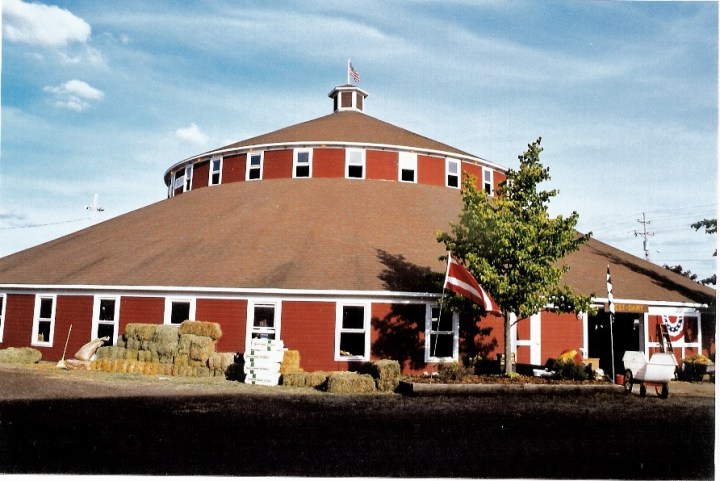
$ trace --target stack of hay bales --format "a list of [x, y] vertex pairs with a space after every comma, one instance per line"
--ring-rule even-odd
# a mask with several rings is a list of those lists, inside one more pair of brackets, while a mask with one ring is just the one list
[[36, 364], [41, 360], [42, 354], [39, 350], [27, 347], [17, 348], [12, 347], [0, 350], [0, 363], [19, 364]]
[[224, 375], [226, 371], [234, 361], [234, 353], [215, 353], [216, 341], [223, 335], [219, 324], [210, 322], [186, 321], [179, 326], [135, 323], [127, 324], [125, 335], [118, 342], [118, 346], [101, 347], [97, 351], [97, 359], [90, 364], [91, 369], [113, 372], [123, 372], [156, 375], [167, 375], [201, 377]]
[[384, 392], [394, 392], [400, 384], [401, 371], [399, 362], [394, 360], [381, 360], [379, 361], [371, 362], [368, 368], [369, 374], [374, 378], [378, 390]]

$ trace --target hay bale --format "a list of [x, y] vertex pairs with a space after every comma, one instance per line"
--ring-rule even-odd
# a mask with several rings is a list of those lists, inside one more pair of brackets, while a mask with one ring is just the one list
[[384, 380], [386, 379], [375, 379], [376, 386], [378, 391], [383, 392], [394, 392], [398, 387], [400, 383], [399, 379], [396, 380], [392, 379]]
[[133, 339], [140, 341], [150, 341], [154, 338], [155, 334], [158, 324], [131, 323], [126, 326], [126, 335], [128, 340]]
[[200, 366], [196, 368], [195, 375], [198, 377], [210, 377], [211, 375], [211, 370], [206, 366]]
[[218, 323], [212, 322], [196, 321], [186, 320], [180, 324], [179, 331], [180, 334], [190, 334], [203, 337], [209, 337], [215, 340], [219, 339], [222, 335], [222, 331], [220, 326]]
[[217, 352], [212, 354], [208, 360], [208, 367], [215, 371], [221, 371], [224, 373], [230, 365], [234, 363], [235, 353], [227, 352]]
[[295, 350], [285, 350], [282, 362], [280, 366], [280, 373], [283, 374], [291, 372], [303, 371], [300, 367], [300, 355], [299, 351]]
[[192, 340], [191, 340], [189, 353], [190, 359], [200, 361], [201, 361], [205, 364], [215, 351], [215, 347], [216, 341], [210, 337], [200, 336], [194, 336]]
[[327, 379], [327, 392], [332, 393], [347, 393], [351, 394], [375, 392], [376, 388], [375, 381], [372, 376], [365, 374], [360, 374], [349, 372], [333, 372]]
[[189, 356], [186, 354], [180, 354], [176, 356], [175, 357], [173, 363], [174, 365], [181, 366], [187, 366], [189, 362]]
[[172, 325], [159, 325], [156, 330], [154, 339], [155, 349], [160, 357], [164, 356], [172, 356], [178, 350], [179, 334], [179, 327]]
[[312, 372], [308, 372], [306, 376], [306, 386], [315, 388], [323, 386], [326, 382], [328, 378], [329, 374], [323, 371], [316, 371]]
[[307, 373], [298, 371], [296, 372], [290, 372], [282, 374], [281, 379], [281, 384], [286, 386], [295, 387], [306, 387]]
[[128, 338], [128, 339], [125, 346], [127, 350], [138, 350], [140, 346], [140, 341], [134, 338]]
[[[134, 361], [138, 359], [138, 352], [140, 351], [134, 350], [126, 349], [124, 359]], [[121, 359], [120, 357], [117, 359]]]
[[27, 347], [17, 348], [12, 347], [0, 350], [0, 363], [19, 364], [36, 364], [41, 360], [42, 354], [39, 350]]
[[196, 336], [192, 334], [180, 334], [179, 336], [177, 352], [178, 355], [189, 355], [191, 341]]
[[374, 378], [381, 380], [399, 380], [401, 375], [401, 370], [399, 362], [395, 360], [379, 360], [371, 363], [372, 367], [372, 374]]

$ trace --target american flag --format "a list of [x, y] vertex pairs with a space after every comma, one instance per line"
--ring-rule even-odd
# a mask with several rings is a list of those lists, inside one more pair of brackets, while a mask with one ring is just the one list
[[360, 82], [360, 77], [358, 73], [353, 66], [349, 61], [348, 66], [348, 73], [350, 77], [352, 77], [355, 82], [358, 83]]

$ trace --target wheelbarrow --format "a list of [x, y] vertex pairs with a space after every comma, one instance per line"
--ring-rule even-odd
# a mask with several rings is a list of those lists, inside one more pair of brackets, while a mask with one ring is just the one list
[[668, 397], [669, 391], [669, 382], [674, 378], [678, 364], [674, 354], [658, 352], [653, 354], [648, 362], [646, 353], [635, 351], [626, 351], [623, 357], [625, 372], [623, 380], [623, 385], [626, 393], [629, 394], [632, 390], [633, 384], [640, 384], [640, 397], [646, 396], [648, 386], [654, 387], [659, 397], [664, 399]]

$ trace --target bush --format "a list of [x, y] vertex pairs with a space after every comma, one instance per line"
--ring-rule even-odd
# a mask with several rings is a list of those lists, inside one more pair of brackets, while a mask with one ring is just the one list
[[557, 377], [560, 379], [578, 381], [583, 381], [593, 378], [592, 365], [585, 366], [571, 359], [564, 360], [566, 361], [556, 360], [554, 361], [551, 369], [555, 372]]
[[471, 373], [469, 369], [456, 362], [450, 363], [441, 363], [438, 367], [438, 375], [440, 380], [444, 382], [453, 381], [461, 381], [463, 378]]

